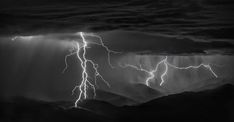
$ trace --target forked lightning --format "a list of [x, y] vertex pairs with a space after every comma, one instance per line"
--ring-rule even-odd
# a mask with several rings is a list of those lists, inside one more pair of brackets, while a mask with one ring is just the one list
[[210, 71], [212, 75], [216, 77], [217, 78], [218, 76], [213, 70], [210, 65], [211, 64], [204, 64], [202, 63], [199, 65], [194, 66], [192, 65], [185, 67], [179, 67], [172, 64], [168, 62], [168, 58], [166, 55], [165, 58], [156, 64], [155, 68], [152, 70], [148, 70], [143, 68], [142, 65], [138, 66], [136, 66], [131, 64], [127, 64], [121, 65], [122, 64], [118, 65], [123, 68], [132, 68], [137, 70], [140, 71], [147, 73], [149, 76], [146, 78], [145, 83], [148, 87], [150, 85], [149, 82], [154, 79], [156, 78], [156, 73], [158, 72], [158, 68], [161, 64], [162, 65], [166, 68], [165, 69], [161, 75], [160, 78], [160, 84], [158, 85], [162, 86], [165, 81], [164, 78], [167, 75], [168, 71], [168, 67], [169, 67], [180, 70], [197, 69], [203, 67], [204, 67]]

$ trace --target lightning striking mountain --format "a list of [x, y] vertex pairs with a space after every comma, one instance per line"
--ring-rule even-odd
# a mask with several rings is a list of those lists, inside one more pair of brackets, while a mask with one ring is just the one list
[[[91, 60], [86, 57], [87, 52], [86, 52], [88, 47], [88, 43], [84, 36], [89, 36], [96, 37], [98, 38], [100, 42], [98, 42], [90, 41], [90, 44], [94, 44], [102, 46], [107, 52], [108, 58], [108, 62], [111, 68], [115, 68], [114, 67], [111, 63], [110, 56], [111, 53], [121, 53], [109, 49], [103, 42], [101, 37], [97, 35], [89, 33], [86, 33], [80, 32], [76, 34], [79, 34], [81, 36], [82, 40], [82, 41], [80, 44], [79, 41], [73, 41], [75, 44], [75, 49], [74, 47], [71, 49], [69, 54], [65, 56], [65, 65], [66, 65], [63, 71], [63, 73], [65, 72], [68, 67], [67, 60], [68, 57], [76, 54], [77, 57], [81, 64], [82, 70], [82, 80], [80, 84], [74, 87], [73, 91], [72, 89], [72, 95], [78, 88], [79, 90], [79, 95], [75, 102], [75, 107], [78, 107], [78, 103], [83, 99], [87, 99], [87, 88], [91, 87], [93, 91], [94, 97], [96, 96], [95, 88], [97, 77], [101, 78], [102, 81], [109, 87], [110, 87], [110, 85], [103, 77], [99, 72], [98, 69], [98, 64], [95, 63]], [[94, 77], [94, 81], [95, 85], [89, 80], [90, 76], [87, 70], [87, 65], [90, 64], [91, 64], [93, 69], [95, 70]]]
[[140, 71], [147, 73], [149, 76], [146, 78], [145, 83], [148, 87], [149, 86], [151, 85], [149, 84], [150, 80], [152, 80], [157, 77], [156, 74], [157, 70], [158, 72], [158, 68], [160, 65], [164, 65], [165, 69], [161, 75], [160, 78], [161, 81], [159, 85], [162, 86], [165, 81], [164, 78], [167, 75], [168, 71], [168, 67], [169, 67], [180, 70], [197, 69], [201, 67], [204, 67], [210, 71], [213, 75], [214, 76], [217, 78], [218, 76], [213, 70], [210, 65], [211, 64], [204, 64], [202, 63], [199, 65], [194, 66], [192, 65], [185, 67], [179, 67], [172, 64], [168, 62], [168, 58], [166, 55], [165, 58], [156, 64], [155, 68], [152, 70], [148, 70], [143, 68], [141, 64], [140, 63], [139, 67], [131, 64], [123, 64], [125, 65], [119, 64], [120, 67], [125, 68], [132, 68], [137, 70]]
[[[73, 46], [69, 51], [70, 53], [65, 56], [65, 67], [63, 71], [63, 73], [67, 70], [68, 66], [67, 58], [71, 56], [76, 55], [77, 58], [80, 63], [82, 70], [82, 78], [81, 82], [77, 82], [80, 83], [73, 88], [72, 93], [73, 95], [78, 89], [79, 91], [78, 98], [76, 99], [74, 107], [78, 107], [78, 103], [82, 100], [88, 98], [88, 94], [87, 92], [90, 87], [93, 91], [93, 95], [95, 98], [96, 94], [97, 78], [100, 78], [109, 88], [110, 86], [109, 82], [105, 80], [98, 70], [99, 66], [99, 65], [92, 60], [87, 58], [87, 49], [90, 47], [87, 45], [97, 45], [102, 47], [106, 50], [108, 63], [111, 68], [115, 68], [111, 63], [111, 54], [116, 54], [121, 52], [114, 51], [109, 49], [104, 43], [101, 37], [95, 34], [91, 33], [77, 32], [79, 33], [75, 33], [76, 36], [80, 36], [82, 41], [78, 40], [73, 40], [72, 44]], [[154, 68], [155, 69], [149, 70], [144, 68], [141, 64], [138, 66], [130, 64], [120, 64], [118, 65], [122, 68], [132, 68], [139, 71], [144, 72], [149, 75], [146, 77], [145, 84], [150, 87], [150, 82], [156, 78], [157, 78], [157, 73], [159, 70], [159, 66], [164, 66], [164, 70], [160, 76], [160, 81], [161, 81], [159, 85], [162, 86], [165, 82], [165, 78], [168, 73], [169, 67], [172, 68], [179, 70], [197, 69], [203, 67], [207, 69], [211, 72], [211, 74], [217, 78], [218, 76], [211, 67], [210, 64], [206, 64], [202, 63], [198, 65], [192, 66], [194, 65], [190, 65], [185, 67], [180, 67], [172, 64], [168, 62], [168, 56], [165, 56], [165, 58], [158, 62]], [[18, 39], [23, 40], [31, 40], [37, 37], [42, 37], [40, 36], [16, 36], [11, 39], [14, 41]], [[94, 71], [94, 81], [88, 70], [88, 65], [91, 65]], [[94, 37], [98, 39], [98, 41], [92, 40], [87, 40], [85, 37], [87, 36]]]

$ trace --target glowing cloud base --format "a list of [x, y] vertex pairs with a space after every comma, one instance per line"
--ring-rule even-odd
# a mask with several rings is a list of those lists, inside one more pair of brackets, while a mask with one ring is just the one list
[[204, 63], [195, 66], [191, 65], [190, 65], [186, 67], [179, 67], [172, 64], [168, 62], [168, 58], [166, 55], [165, 58], [156, 64], [155, 68], [152, 70], [148, 70], [143, 68], [142, 65], [137, 66], [130, 64], [125, 64], [123, 65], [119, 64], [120, 67], [125, 68], [132, 68], [136, 70], [144, 72], [148, 74], [148, 76], [145, 81], [145, 84], [148, 86], [150, 86], [150, 81], [156, 78], [156, 74], [158, 71], [160, 65], [163, 65], [165, 70], [163, 72], [160, 77], [160, 84], [158, 85], [162, 86], [165, 82], [165, 80], [164, 79], [168, 72], [168, 67], [169, 67], [180, 70], [197, 69], [203, 67], [204, 67], [212, 73], [212, 75], [216, 77], [217, 78], [218, 76], [213, 70], [210, 65], [211, 64], [202, 64]]

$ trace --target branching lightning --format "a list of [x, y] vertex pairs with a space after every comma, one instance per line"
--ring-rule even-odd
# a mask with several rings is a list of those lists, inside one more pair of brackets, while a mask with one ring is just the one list
[[[63, 71], [63, 73], [65, 72], [68, 67], [67, 58], [73, 55], [76, 55], [81, 64], [82, 70], [82, 80], [80, 84], [74, 87], [73, 91], [72, 89], [72, 95], [78, 88], [79, 90], [79, 95], [75, 102], [75, 107], [78, 107], [78, 103], [83, 99], [87, 99], [88, 95], [87, 94], [87, 90], [90, 86], [92, 88], [94, 97], [96, 96], [96, 92], [95, 85], [97, 85], [96, 81], [98, 76], [109, 88], [110, 86], [110, 85], [103, 77], [99, 72], [98, 69], [98, 64], [95, 63], [91, 60], [86, 57], [88, 45], [88, 43], [84, 36], [89, 36], [96, 37], [101, 41], [99, 42], [91, 42], [89, 43], [99, 45], [103, 47], [104, 47], [107, 52], [108, 58], [108, 62], [111, 68], [114, 68], [112, 64], [111, 63], [110, 57], [111, 53], [121, 53], [109, 49], [103, 42], [102, 38], [99, 36], [94, 34], [88, 33], [79, 32], [78, 34], [81, 36], [82, 41], [80, 44], [78, 41], [74, 41], [75, 45], [74, 46], [76, 47], [71, 49], [69, 54], [65, 56], [65, 65], [66, 65]], [[87, 65], [90, 64], [91, 64], [95, 72], [94, 75], [94, 80], [95, 86], [89, 79], [89, 74], [87, 70]]]
[[149, 82], [157, 77], [156, 74], [157, 70], [158, 72], [158, 68], [161, 64], [162, 65], [166, 68], [165, 69], [161, 75], [160, 77], [160, 81], [161, 81], [159, 85], [162, 86], [165, 81], [164, 77], [167, 75], [168, 71], [168, 67], [169, 67], [180, 70], [195, 69], [197, 69], [201, 67], [204, 67], [209, 70], [212, 74], [214, 76], [217, 78], [218, 76], [213, 70], [210, 65], [211, 64], [203, 64], [203, 63], [199, 65], [195, 66], [191, 65], [186, 67], [179, 67], [172, 64], [168, 62], [168, 58], [167, 55], [164, 59], [157, 63], [154, 69], [153, 70], [149, 70], [142, 68], [141, 64], [139, 67], [131, 64], [127, 64], [121, 65], [122, 64], [118, 65], [123, 68], [129, 68], [127, 67], [131, 68], [136, 69], [136, 70], [144, 72], [148, 74], [148, 76], [145, 81], [145, 83], [148, 87], [149, 86]]
[[[79, 90], [78, 98], [76, 99], [74, 107], [78, 107], [78, 104], [80, 101], [88, 98], [88, 96], [87, 92], [90, 87], [93, 91], [93, 95], [95, 98], [96, 94], [97, 78], [99, 78], [110, 88], [110, 84], [103, 77], [98, 71], [99, 65], [92, 60], [87, 58], [87, 53], [88, 45], [92, 45], [91, 44], [100, 46], [104, 48], [107, 53], [107, 57], [108, 63], [111, 68], [116, 68], [112, 65], [111, 60], [111, 54], [116, 54], [121, 52], [114, 51], [109, 49], [104, 43], [101, 37], [97, 35], [90, 33], [89, 33], [80, 32], [75, 34], [81, 37], [81, 41], [79, 40], [74, 40], [73, 42], [73, 46], [69, 51], [70, 53], [65, 56], [65, 67], [63, 71], [63, 73], [67, 70], [69, 65], [68, 66], [67, 58], [71, 56], [75, 55], [80, 63], [82, 70], [82, 78], [81, 83], [80, 81], [78, 85], [76, 85], [72, 91], [72, 95], [73, 94], [78, 90]], [[161, 72], [159, 85], [162, 86], [165, 82], [165, 78], [168, 74], [168, 72], [169, 68], [173, 68], [179, 70], [198, 69], [202, 67], [203, 67], [210, 71], [210, 72], [213, 76], [217, 78], [218, 76], [211, 67], [211, 65], [202, 63], [198, 65], [191, 65], [184, 67], [180, 67], [172, 64], [168, 62], [168, 58], [169, 57], [165, 56], [166, 57], [159, 61], [153, 69], [146, 69], [140, 64], [139, 66], [130, 64], [120, 64], [118, 65], [122, 68], [131, 68], [145, 73], [149, 76], [145, 78], [145, 83], [148, 87], [149, 86], [151, 81], [158, 78], [157, 74], [158, 74], [160, 65], [161, 66], [165, 67], [164, 68], [163, 72]], [[23, 40], [30, 40], [41, 36], [16, 36], [12, 38], [12, 42], [18, 39]], [[94, 79], [92, 79], [87, 67], [87, 66], [91, 65], [94, 71]], [[98, 41], [92, 41], [85, 39], [85, 36], [88, 36], [98, 38]]]

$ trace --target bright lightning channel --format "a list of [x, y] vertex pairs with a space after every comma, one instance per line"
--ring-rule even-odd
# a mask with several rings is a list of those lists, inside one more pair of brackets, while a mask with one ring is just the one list
[[[65, 56], [65, 67], [63, 71], [63, 74], [67, 69], [68, 67], [67, 58], [71, 56], [76, 55], [80, 63], [82, 70], [82, 80], [80, 84], [75, 86], [73, 90], [72, 89], [72, 94], [74, 94], [76, 90], [79, 90], [79, 95], [74, 104], [75, 107], [78, 107], [78, 104], [80, 101], [88, 98], [87, 90], [90, 88], [93, 90], [93, 95], [95, 98], [96, 94], [96, 90], [95, 86], [97, 86], [97, 77], [98, 77], [110, 88], [110, 84], [103, 77], [98, 71], [99, 65], [94, 62], [86, 57], [87, 52], [88, 44], [91, 44], [98, 45], [104, 48], [107, 52], [108, 63], [111, 68], [115, 68], [111, 63], [111, 54], [116, 54], [121, 52], [114, 51], [109, 49], [104, 43], [101, 37], [92, 33], [77, 32], [79, 33], [75, 33], [80, 36], [82, 40], [81, 42], [77, 41], [73, 41], [74, 43], [74, 47], [68, 51], [71, 52]], [[194, 66], [192, 65], [186, 67], [182, 67], [176, 66], [168, 62], [168, 58], [166, 55], [165, 58], [156, 64], [155, 68], [152, 70], [148, 70], [142, 67], [141, 63], [140, 66], [136, 66], [131, 64], [125, 64], [123, 65], [119, 64], [120, 67], [125, 68], [132, 68], [136, 70], [144, 72], [148, 74], [148, 76], [145, 81], [146, 86], [150, 86], [149, 82], [157, 77], [156, 75], [158, 71], [158, 67], [162, 65], [166, 68], [164, 70], [160, 77], [160, 81], [161, 81], [159, 85], [162, 86], [165, 82], [165, 77], [168, 73], [168, 69], [169, 67], [180, 70], [197, 69], [203, 67], [209, 70], [213, 76], [217, 78], [218, 76], [211, 67], [210, 64], [204, 64], [202, 63], [199, 65]], [[94, 84], [88, 79], [92, 79], [91, 78], [87, 70], [87, 64], [91, 64], [95, 72], [94, 73]], [[14, 41], [18, 39], [23, 40], [30, 40], [39, 36], [15, 36], [10, 40]], [[99, 42], [89, 41], [85, 40], [85, 36], [95, 37], [98, 38]]]
[[[115, 68], [114, 67], [111, 63], [110, 57], [111, 53], [115, 53], [114, 54], [119, 53], [121, 52], [114, 51], [109, 49], [103, 42], [102, 38], [100, 36], [90, 33], [86, 33], [80, 32], [76, 34], [79, 34], [81, 37], [82, 41], [80, 44], [78, 41], [74, 41], [75, 45], [74, 46], [76, 47], [71, 49], [69, 54], [65, 56], [65, 65], [66, 65], [63, 71], [64, 73], [68, 67], [67, 60], [67, 58], [75, 54], [80, 62], [82, 70], [82, 80], [80, 84], [75, 86], [73, 90], [72, 91], [72, 95], [78, 88], [79, 90], [79, 95], [74, 104], [75, 107], [78, 107], [78, 103], [82, 100], [88, 98], [87, 91], [90, 86], [92, 88], [94, 97], [96, 96], [96, 92], [95, 85], [97, 85], [96, 81], [97, 77], [101, 78], [102, 81], [109, 87], [110, 87], [110, 85], [103, 77], [99, 72], [98, 69], [98, 64], [95, 63], [91, 60], [86, 57], [88, 45], [87, 39], [86, 41], [85, 36], [89, 36], [96, 37], [98, 38], [100, 42], [91, 42], [89, 43], [94, 44], [102, 46], [107, 51], [108, 61], [109, 64], [111, 68]], [[87, 69], [87, 65], [90, 63], [95, 72], [94, 75], [94, 80], [95, 86], [91, 81], [90, 83], [89, 77], [90, 77], [88, 72]]]
[[132, 68], [137, 70], [140, 71], [147, 73], [149, 76], [146, 78], [145, 83], [148, 87], [149, 86], [149, 82], [155, 78], [158, 77], [154, 74], [158, 71], [158, 67], [161, 65], [162, 65], [166, 68], [165, 69], [161, 75], [160, 77], [161, 81], [159, 85], [162, 86], [164, 83], [165, 82], [164, 77], [167, 75], [168, 71], [168, 67], [170, 67], [176, 69], [182, 70], [193, 69], [197, 69], [201, 67], [204, 67], [209, 70], [212, 74], [214, 76], [217, 78], [218, 76], [211, 67], [210, 64], [205, 64], [201, 63], [200, 65], [195, 66], [191, 65], [186, 67], [179, 67], [172, 64], [168, 62], [168, 58], [166, 55], [165, 58], [156, 64], [155, 68], [153, 70], [149, 70], [145, 69], [140, 65], [139, 67], [131, 64], [125, 64], [123, 65], [119, 64], [120, 67], [125, 68]]

